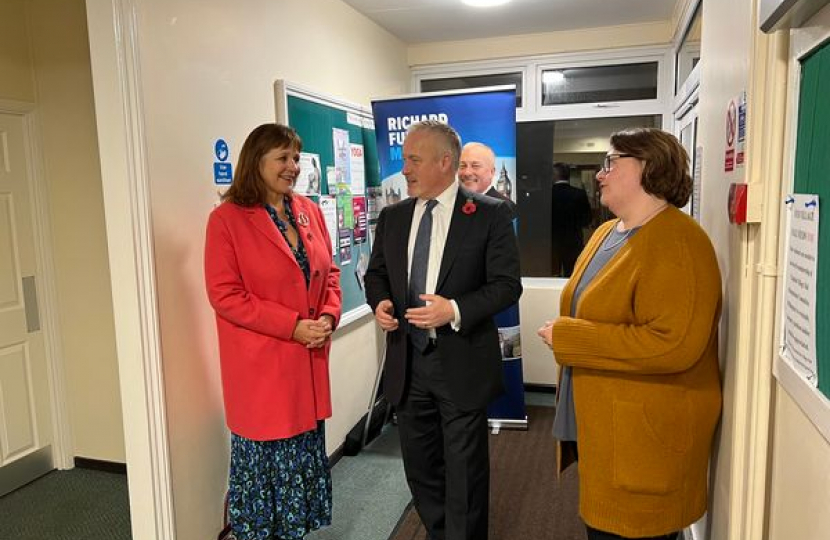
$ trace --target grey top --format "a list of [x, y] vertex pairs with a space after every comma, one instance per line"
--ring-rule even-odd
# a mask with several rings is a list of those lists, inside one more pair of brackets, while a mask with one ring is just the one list
[[[581, 295], [596, 276], [611, 259], [640, 228], [636, 227], [624, 232], [618, 232], [616, 227], [614, 227], [593, 256], [575, 289], [570, 308], [570, 316], [575, 317], [577, 303]], [[565, 365], [562, 370], [562, 374], [558, 390], [558, 399], [553, 428], [553, 434], [559, 441], [577, 441], [577, 431], [573, 395], [571, 368]]]

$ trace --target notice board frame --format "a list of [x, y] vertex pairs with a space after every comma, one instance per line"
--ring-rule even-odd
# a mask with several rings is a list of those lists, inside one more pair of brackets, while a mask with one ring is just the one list
[[[785, 169], [788, 179], [784, 183], [784, 188], [787, 193], [804, 192], [796, 178], [796, 164], [801, 112], [800, 105], [802, 93], [803, 63], [822, 48], [830, 49], [830, 5], [813, 18], [809, 28], [794, 30], [791, 36], [788, 81], [787, 127], [786, 136], [787, 143]], [[819, 357], [819, 388], [814, 388], [777, 352], [773, 366], [773, 374], [781, 386], [799, 407], [826, 441], [830, 442], [830, 375], [830, 357], [825, 359], [822, 354], [824, 348], [817, 342], [817, 353]], [[820, 220], [819, 270], [818, 279], [830, 279], [828, 275], [822, 276], [821, 237], [828, 246], [824, 251], [825, 265], [830, 256], [830, 219]], [[778, 295], [776, 317], [778, 327], [775, 335], [780, 337], [784, 277], [782, 275]], [[821, 313], [817, 313], [817, 334], [830, 330], [830, 318], [822, 325]], [[779, 259], [783, 265], [785, 243], [783, 239], [785, 232], [782, 225]], [[782, 202], [780, 223], [786, 223], [785, 208]], [[830, 200], [830, 184], [823, 200]], [[825, 349], [825, 354], [830, 354], [830, 350]], [[825, 121], [830, 122], [830, 114]]]

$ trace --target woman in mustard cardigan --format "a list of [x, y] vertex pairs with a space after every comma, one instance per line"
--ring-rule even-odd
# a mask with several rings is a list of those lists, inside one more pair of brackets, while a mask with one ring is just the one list
[[559, 442], [560, 472], [579, 457], [580, 509], [590, 540], [626, 538], [677, 540], [682, 529], [699, 519], [707, 509], [708, 464], [721, 407], [721, 397], [717, 334], [721, 303], [721, 278], [712, 244], [703, 229], [682, 210], [692, 191], [687, 154], [675, 137], [658, 129], [631, 129], [611, 135], [611, 148], [597, 177], [602, 203], [619, 217], [600, 226], [578, 259], [576, 267], [561, 296], [560, 317], [541, 328], [538, 333], [551, 348], [561, 368], [554, 433]]

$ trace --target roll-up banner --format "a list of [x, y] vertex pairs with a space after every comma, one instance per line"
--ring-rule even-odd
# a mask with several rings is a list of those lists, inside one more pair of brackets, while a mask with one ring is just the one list
[[[496, 157], [496, 172], [491, 185], [503, 195], [515, 201], [516, 156], [515, 115], [516, 99], [515, 86], [498, 86], [472, 90], [426, 93], [374, 100], [372, 104], [382, 185], [379, 204], [383, 206], [397, 202], [407, 197], [406, 183], [401, 171], [403, 166], [402, 151], [406, 131], [411, 124], [426, 120], [437, 120], [450, 124], [459, 134], [463, 143], [480, 142], [492, 148]], [[495, 319], [499, 332], [499, 341], [502, 352], [506, 393], [488, 406], [488, 418], [492, 427], [507, 427], [526, 428], [527, 418], [525, 409], [518, 305], [514, 305], [497, 315]]]

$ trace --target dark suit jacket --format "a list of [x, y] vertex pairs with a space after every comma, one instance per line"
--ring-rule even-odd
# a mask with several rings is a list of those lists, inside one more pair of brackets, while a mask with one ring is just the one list
[[592, 214], [590, 204], [585, 190], [573, 186], [567, 183], [553, 183], [552, 190], [551, 219], [553, 238], [554, 243], [559, 242], [571, 245], [577, 245], [580, 251], [583, 245], [583, 228], [588, 226], [591, 222]]
[[[438, 351], [445, 369], [444, 373], [454, 404], [463, 410], [481, 409], [503, 391], [501, 357], [494, 315], [518, 301], [521, 294], [519, 255], [508, 206], [504, 201], [473, 193], [459, 188], [442, 259], [435, 293], [456, 301], [461, 315], [461, 331], [455, 332], [449, 324], [436, 329]], [[372, 253], [365, 279], [367, 300], [373, 311], [382, 300], [391, 299], [400, 328], [387, 334], [386, 364], [384, 378], [384, 393], [393, 404], [399, 404], [404, 397], [409, 369], [408, 327], [404, 314], [408, 305], [408, 238], [416, 200], [411, 198], [383, 209], [379, 217]], [[461, 208], [469, 201], [475, 205], [475, 212], [465, 213]]]
[[511, 218], [516, 218], [518, 214], [517, 208], [517, 204], [513, 201], [498, 191], [492, 186], [485, 193], [485, 195], [506, 201], [510, 210], [511, 214]]

